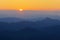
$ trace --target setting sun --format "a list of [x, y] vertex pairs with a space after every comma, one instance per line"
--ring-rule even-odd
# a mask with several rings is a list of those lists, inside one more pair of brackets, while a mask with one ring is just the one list
[[23, 11], [23, 9], [19, 9], [19, 11]]

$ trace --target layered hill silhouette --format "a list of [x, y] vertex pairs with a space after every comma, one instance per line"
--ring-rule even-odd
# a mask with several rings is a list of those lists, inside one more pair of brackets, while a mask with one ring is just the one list
[[[20, 21], [22, 20], [18, 19], [14, 18], [14, 19], [12, 17], [11, 19], [10, 21], [10, 19], [10, 18], [4, 19], [3, 21], [3, 18], [1, 22], [0, 23], [0, 40], [60, 40], [60, 20], [48, 18], [49, 17], [46, 18], [42, 20], [33, 22], [34, 21]], [[15, 22], [11, 21], [12, 20], [14, 20], [16, 19], [17, 20], [21, 20], [18, 22], [16, 22], [14, 21]], [[8, 23], [7, 20], [8, 19], [11, 23]], [[7, 21], [4, 21], [5, 20]]]
[[[13, 29], [26, 27], [30, 27], [39, 29], [41, 27], [49, 27], [53, 26], [60, 25], [60, 20], [48, 18], [48, 17], [42, 20], [33, 22], [34, 21], [27, 21], [20, 19], [16, 18], [12, 18], [0, 19], [1, 23], [0, 21], [0, 28], [6, 28], [7, 26], [7, 30], [9, 28]], [[8, 24], [8, 22], [9, 22], [9, 23]]]
[[8, 22], [10, 23], [15, 22], [19, 22], [24, 20], [20, 18], [11, 17], [7, 17], [9, 18], [0, 18], [0, 22]]

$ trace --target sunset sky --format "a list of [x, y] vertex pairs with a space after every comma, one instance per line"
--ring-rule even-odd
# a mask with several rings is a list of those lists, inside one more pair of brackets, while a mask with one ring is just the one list
[[60, 10], [60, 0], [0, 0], [0, 10], [16, 10], [20, 9], [29, 10]]

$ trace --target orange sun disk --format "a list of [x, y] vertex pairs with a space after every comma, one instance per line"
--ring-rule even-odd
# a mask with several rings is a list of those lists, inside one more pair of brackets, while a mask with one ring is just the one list
[[19, 11], [23, 11], [23, 9], [19, 9]]

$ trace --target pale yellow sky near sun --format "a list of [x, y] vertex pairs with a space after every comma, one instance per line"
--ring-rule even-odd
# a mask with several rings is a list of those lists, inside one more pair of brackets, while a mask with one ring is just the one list
[[23, 8], [21, 9], [28, 10], [57, 10], [55, 9], [60, 10], [60, 0], [0, 0], [0, 10], [17, 10]]

